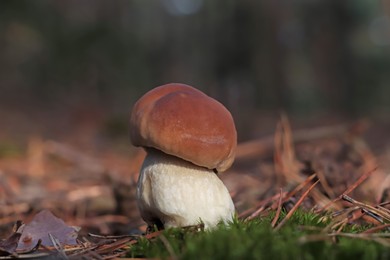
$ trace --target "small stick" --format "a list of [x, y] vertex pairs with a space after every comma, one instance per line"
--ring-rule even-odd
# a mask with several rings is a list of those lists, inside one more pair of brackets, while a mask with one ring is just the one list
[[133, 238], [137, 238], [141, 236], [142, 235], [135, 235], [137, 234], [131, 235], [116, 235], [118, 236], [112, 235], [101, 235], [90, 233], [88, 233], [88, 236], [96, 238], [105, 239], [115, 239], [130, 238], [128, 237]]
[[[269, 203], [269, 202], [274, 200], [278, 198], [279, 196], [279, 194], [277, 194], [275, 195], [262, 200], [255, 205], [255, 206], [248, 209], [244, 211], [239, 214], [239, 218], [241, 218], [249, 214], [256, 208], [261, 207], [265, 207], [262, 205]], [[257, 211], [260, 209], [255, 210]]]
[[376, 171], [378, 167], [376, 167], [370, 171], [367, 172], [360, 176], [357, 181], [350, 186], [349, 187], [349, 188], [338, 197], [334, 199], [328, 203], [323, 207], [315, 212], [318, 213], [319, 213], [325, 210], [331, 205], [342, 199], [342, 196], [351, 192], [357, 187], [364, 181], [373, 173]]
[[286, 195], [283, 202], [287, 201], [291, 197], [295, 195], [296, 193], [302, 189], [316, 177], [317, 175], [314, 173], [307, 178], [295, 188]]
[[244, 220], [247, 221], [248, 221], [253, 219], [259, 215], [260, 213], [264, 211], [265, 207], [266, 206], [262, 206], [259, 208], [253, 213]]
[[336, 197], [336, 196], [333, 190], [330, 186], [323, 172], [324, 171], [317, 171], [317, 175], [320, 180], [320, 183], [322, 187], [323, 187], [325, 191], [332, 199]]
[[[251, 208], [246, 210], [239, 214], [239, 218], [241, 218], [247, 215], [256, 208], [257, 208], [254, 213], [252, 213], [248, 219], [252, 216], [258, 212], [257, 214], [261, 212], [265, 208], [264, 204], [274, 200], [279, 199], [280, 195], [281, 194], [277, 194], [273, 196], [265, 199], [264, 199], [256, 204], [256, 206], [252, 207]], [[283, 192], [282, 196], [283, 195], [287, 194], [286, 195], [283, 200], [283, 202], [287, 201], [290, 197], [294, 196], [294, 195], [308, 184], [311, 180], [315, 178], [316, 174], [313, 174], [307, 178], [301, 183], [291, 191], [287, 193], [288, 192]]]
[[125, 239], [118, 240], [112, 243], [108, 244], [104, 244], [95, 249], [94, 252], [95, 252], [100, 255], [102, 254], [106, 254], [114, 251], [117, 249], [124, 247], [126, 245], [134, 244], [137, 242], [133, 242], [137, 240], [132, 240], [129, 238], [123, 238]]
[[361, 233], [376, 233], [381, 230], [384, 229], [388, 229], [390, 226], [390, 224], [382, 224], [384, 225], [380, 225], [364, 231], [364, 232]]
[[381, 223], [385, 223], [383, 221], [383, 219], [386, 219], [388, 221], [390, 221], [390, 215], [388, 212], [381, 209], [376, 208], [370, 205], [359, 202], [344, 194], [342, 195], [342, 199], [347, 201], [354, 205], [359, 206], [363, 212]]
[[[245, 142], [239, 144], [237, 148], [236, 155], [236, 161], [252, 158], [256, 156], [262, 156], [272, 151], [274, 147], [274, 136], [270, 135], [259, 139], [252, 140]], [[334, 126], [324, 126], [316, 128], [308, 129], [303, 129], [295, 131], [292, 138], [294, 141], [294, 143], [298, 143], [308, 141], [334, 136], [342, 136], [349, 131], [347, 125], [336, 125]]]
[[58, 257], [60, 259], [67, 259], [67, 257], [64, 251], [63, 247], [59, 241], [55, 236], [50, 233], [48, 235], [54, 247], [57, 251], [59, 255], [55, 256]]
[[274, 218], [271, 224], [272, 227], [274, 228], [278, 219], [279, 219], [280, 214], [282, 206], [282, 187], [280, 190], [280, 194], [278, 203], [278, 207]]
[[285, 224], [288, 219], [290, 219], [293, 214], [297, 209], [299, 206], [308, 195], [313, 188], [318, 184], [319, 180], [318, 180], [313, 184], [308, 188], [308, 189], [301, 197], [294, 206], [288, 213], [284, 219], [276, 226], [274, 230], [277, 231]]
[[379, 168], [377, 166], [372, 169], [372, 170], [367, 172], [361, 176], [358, 180], [349, 187], [341, 196], [344, 194], [348, 194], [350, 193], [364, 181], [373, 173]]
[[387, 202], [383, 202], [378, 205], [379, 206], [381, 206], [382, 207], [390, 204], [390, 201], [385, 201]]

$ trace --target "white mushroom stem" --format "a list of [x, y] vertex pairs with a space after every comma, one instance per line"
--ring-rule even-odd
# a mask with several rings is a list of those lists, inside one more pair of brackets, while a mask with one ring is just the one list
[[137, 200], [141, 215], [146, 222], [151, 226], [155, 224], [162, 225], [166, 228], [173, 227], [195, 225], [203, 222], [206, 228], [211, 228], [216, 226], [220, 222], [231, 222], [235, 211], [231, 197], [227, 189], [223, 183], [213, 171], [193, 164], [173, 156], [168, 155], [156, 150], [148, 151], [148, 152], [140, 172], [137, 189]]

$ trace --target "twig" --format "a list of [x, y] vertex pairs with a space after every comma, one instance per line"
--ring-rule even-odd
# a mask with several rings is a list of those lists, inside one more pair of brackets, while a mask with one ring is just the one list
[[[279, 198], [280, 194], [277, 194], [273, 196], [268, 198], [264, 199], [257, 203], [256, 204], [255, 206], [248, 209], [244, 211], [239, 214], [239, 218], [242, 218], [246, 216], [252, 212], [254, 210], [259, 210], [258, 208], [264, 207], [264, 205]], [[284, 192], [283, 195], [287, 194], [287, 192]]]
[[150, 233], [144, 236], [144, 238], [149, 239], [149, 240], [159, 236], [162, 232], [162, 230], [157, 231], [152, 233]]
[[317, 171], [317, 175], [320, 181], [321, 186], [322, 186], [325, 191], [332, 199], [336, 197], [336, 196], [333, 189], [330, 186], [323, 172], [320, 170], [321, 171]]
[[249, 221], [253, 219], [259, 215], [260, 213], [264, 211], [265, 207], [266, 206], [262, 206], [259, 208], [244, 220], [245, 221]]
[[385, 229], [389, 229], [390, 228], [390, 224], [382, 224], [384, 225], [380, 225], [364, 231], [364, 232], [361, 233], [376, 233], [381, 230]]
[[56, 257], [58, 257], [58, 259], [67, 259], [67, 257], [61, 244], [57, 238], [55, 237], [50, 233], [48, 235], [55, 249], [57, 250], [58, 254]]
[[379, 206], [383, 206], [382, 207], [390, 204], [390, 201], [385, 201], [387, 202], [383, 202], [379, 204]]
[[99, 254], [106, 254], [112, 252], [117, 249], [121, 248], [126, 245], [129, 244], [133, 244], [137, 241], [130, 238], [125, 238], [116, 241], [112, 243], [107, 245], [103, 245], [97, 248], [96, 248], [95, 252], [96, 252]]
[[[255, 206], [248, 209], [239, 214], [239, 218], [242, 218], [249, 214], [254, 210], [255, 210], [247, 219], [255, 217], [256, 215], [264, 210], [266, 204], [270, 202], [280, 198], [281, 195], [284, 196], [283, 202], [287, 201], [289, 199], [302, 189], [312, 180], [313, 180], [316, 175], [317, 174], [313, 174], [307, 178], [303, 182], [298, 185], [291, 191], [287, 193], [288, 192], [284, 192], [281, 194], [277, 194], [271, 197], [264, 199], [256, 204]], [[255, 216], [252, 215], [256, 214], [255, 215]]]
[[[256, 156], [260, 156], [268, 153], [272, 151], [274, 147], [274, 139], [273, 135], [265, 137], [259, 139], [253, 140], [239, 144], [237, 148], [236, 155], [236, 161], [252, 158]], [[293, 132], [293, 137], [294, 143], [296, 143], [313, 140], [317, 139], [324, 138], [331, 136], [341, 136], [348, 132], [348, 127], [345, 125], [340, 125], [336, 126], [329, 126], [321, 127], [310, 129], [304, 129]]]
[[308, 177], [291, 191], [285, 196], [283, 202], [284, 202], [288, 200], [297, 193], [297, 192], [301, 190], [316, 177], [316, 174], [313, 174]]
[[276, 226], [274, 230], [277, 231], [290, 219], [293, 214], [299, 206], [308, 195], [313, 188], [318, 184], [319, 180], [316, 181], [316, 182], [311, 185], [308, 189], [301, 197], [294, 206], [288, 213], [284, 219]]
[[278, 203], [278, 207], [274, 218], [271, 224], [272, 227], [274, 228], [280, 215], [282, 206], [282, 194], [283, 192], [281, 187], [280, 192], [280, 194]]
[[350, 193], [363, 182], [373, 173], [377, 170], [377, 167], [376, 167], [370, 171], [367, 172], [362, 175], [350, 186], [338, 197], [334, 199], [321, 208], [316, 211], [317, 214], [324, 211], [325, 210], [330, 206], [338, 201], [342, 199], [342, 197], [344, 194], [348, 194]]
[[82, 169], [86, 171], [91, 172], [98, 174], [104, 173], [106, 170], [104, 166], [100, 164], [98, 160], [83, 153], [79, 151], [68, 145], [59, 142], [53, 141], [46, 141], [44, 144], [45, 151], [50, 154], [55, 155], [63, 159], [76, 165]]
[[363, 182], [373, 173], [379, 168], [377, 167], [376, 167], [369, 171], [364, 174], [354, 183], [341, 195], [342, 196], [343, 194], [348, 195], [350, 193]]
[[384, 210], [381, 208], [377, 208], [367, 204], [359, 202], [344, 194], [342, 195], [342, 199], [347, 201], [354, 205], [359, 206], [365, 213], [381, 223], [383, 223], [383, 219], [387, 220], [385, 221], [390, 221], [390, 215], [387, 209], [385, 210]]
[[114, 239], [131, 238], [137, 238], [142, 236], [140, 235], [120, 235], [116, 236], [110, 235], [100, 235], [91, 233], [87, 233], [89, 234], [87, 235], [95, 238], [104, 239]]

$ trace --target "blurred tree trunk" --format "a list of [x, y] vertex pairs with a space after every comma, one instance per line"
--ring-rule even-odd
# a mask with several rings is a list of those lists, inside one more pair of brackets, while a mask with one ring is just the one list
[[320, 3], [313, 4], [306, 13], [306, 23], [308, 34], [308, 42], [310, 55], [312, 62], [315, 75], [315, 84], [320, 87], [321, 92], [325, 98], [325, 102], [328, 110], [341, 112], [344, 111], [351, 113], [355, 111], [356, 104], [354, 104], [355, 95], [353, 61], [349, 43], [349, 38], [351, 34], [353, 20], [347, 9], [348, 2], [344, 1], [333, 0], [329, 1], [320, 1]]

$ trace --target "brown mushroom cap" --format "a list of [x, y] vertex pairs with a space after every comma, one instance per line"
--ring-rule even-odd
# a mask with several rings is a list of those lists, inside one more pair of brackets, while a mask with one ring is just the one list
[[148, 92], [137, 101], [132, 110], [130, 124], [130, 134], [133, 145], [138, 146], [155, 148], [163, 152], [183, 159], [192, 162], [193, 164], [222, 172], [229, 168], [234, 160], [235, 150], [237, 143], [237, 135], [233, 119], [230, 113], [222, 104], [198, 90], [185, 84], [170, 83], [156, 88]]

